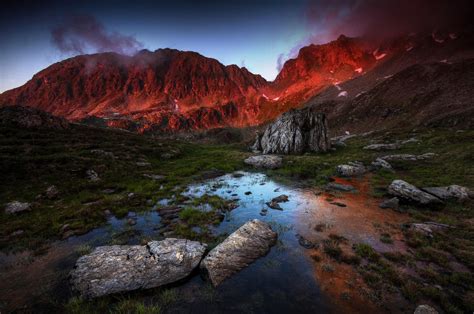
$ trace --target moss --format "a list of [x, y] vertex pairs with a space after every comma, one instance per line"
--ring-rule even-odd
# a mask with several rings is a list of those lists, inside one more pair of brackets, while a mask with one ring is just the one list
[[370, 245], [363, 243], [358, 243], [360, 244], [355, 244], [353, 248], [356, 254], [361, 257], [367, 259], [371, 261], [376, 262], [380, 259], [380, 257]]

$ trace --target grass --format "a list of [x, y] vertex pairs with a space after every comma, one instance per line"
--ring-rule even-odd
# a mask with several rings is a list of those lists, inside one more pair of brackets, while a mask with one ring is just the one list
[[[32, 202], [33, 211], [10, 216], [0, 211], [0, 249], [5, 250], [31, 248], [41, 251], [49, 241], [61, 239], [66, 233], [81, 234], [106, 223], [105, 209], [119, 217], [125, 217], [129, 211], [146, 211], [161, 198], [183, 200], [181, 194], [189, 184], [201, 180], [204, 172], [217, 170], [229, 173], [246, 167], [242, 161], [249, 154], [242, 145], [209, 145], [158, 139], [116, 130], [94, 129], [73, 124], [72, 129], [61, 131], [16, 129], [3, 126], [0, 130], [0, 206], [14, 200]], [[384, 293], [398, 292], [412, 303], [429, 300], [448, 313], [473, 312], [474, 228], [474, 210], [473, 205], [448, 202], [440, 211], [431, 211], [420, 207], [403, 205], [411, 221], [433, 221], [454, 226], [447, 232], [436, 232], [432, 239], [404, 228], [405, 243], [411, 248], [407, 253], [394, 252], [379, 254], [369, 244], [360, 243], [353, 246], [353, 255], [346, 254], [341, 248], [347, 241], [333, 234], [323, 242], [323, 252], [336, 261], [354, 265], [376, 296], [382, 298]], [[474, 129], [461, 132], [444, 129], [422, 129], [415, 131], [405, 130], [375, 133], [367, 137], [356, 137], [347, 141], [347, 146], [324, 154], [307, 154], [300, 156], [284, 156], [283, 168], [266, 171], [273, 179], [292, 184], [297, 183], [314, 187], [325, 185], [334, 174], [336, 165], [357, 160], [368, 164], [381, 155], [405, 153], [420, 154], [431, 152], [438, 155], [433, 159], [414, 162], [391, 162], [395, 172], [376, 170], [370, 178], [372, 196], [379, 198], [387, 197], [386, 188], [393, 179], [403, 179], [419, 187], [458, 184], [474, 189]], [[223, 237], [210, 237], [209, 227], [222, 221], [222, 213], [232, 208], [228, 201], [207, 194], [193, 200], [180, 214], [181, 223], [176, 224], [173, 230], [178, 236], [207, 242], [212, 249]], [[177, 298], [176, 292], [164, 290], [152, 303], [141, 300], [101, 298], [90, 303], [77, 298], [72, 298], [65, 308], [71, 313], [104, 312], [135, 313], [165, 311]], [[396, 151], [384, 152], [369, 151], [361, 149], [372, 142], [393, 142], [406, 139], [414, 136], [421, 142], [406, 144]], [[61, 193], [58, 199], [50, 200], [42, 196], [50, 185], [56, 185]], [[114, 243], [124, 243], [135, 235], [131, 229], [114, 237]], [[86, 172], [90, 168], [99, 174], [100, 181], [92, 182], [87, 179]], [[404, 267], [412, 268], [419, 276], [407, 276], [398, 271]], [[387, 232], [380, 235], [380, 242], [390, 244], [394, 241]], [[77, 249], [79, 255], [90, 253], [90, 247], [82, 246]], [[452, 266], [453, 261], [463, 264], [467, 271], [460, 271]], [[157, 174], [165, 177], [158, 180], [147, 178], [143, 174]], [[215, 291], [211, 289], [202, 293], [214, 301]], [[280, 234], [288, 231], [291, 226], [275, 227]], [[322, 264], [322, 268], [329, 272], [335, 269], [329, 264]], [[136, 166], [138, 161], [150, 162], [150, 166]], [[202, 204], [209, 204], [211, 211], [200, 210]], [[24, 232], [17, 236], [10, 235], [19, 229]], [[321, 257], [314, 254], [313, 259], [320, 261]], [[318, 230], [323, 231], [325, 226], [317, 226]], [[198, 226], [202, 232], [195, 232]]]

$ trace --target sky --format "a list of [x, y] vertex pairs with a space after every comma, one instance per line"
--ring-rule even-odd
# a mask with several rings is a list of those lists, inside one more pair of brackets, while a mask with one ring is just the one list
[[[119, 35], [118, 39], [133, 38], [139, 44], [135, 47], [153, 51], [160, 48], [173, 48], [198, 52], [207, 57], [215, 58], [225, 65], [234, 64], [247, 67], [251, 72], [260, 74], [269, 80], [273, 80], [277, 74], [277, 61], [280, 54], [289, 51], [305, 38], [307, 32], [304, 17], [304, 13], [307, 5], [306, 1], [258, 1], [229, 3], [232, 1], [196, 1], [192, 2], [175, 0], [168, 4], [157, 1], [149, 2], [136, 0], [132, 1], [90, 1], [64, 1], [17, 1], [0, 12], [0, 92], [22, 85], [36, 73], [54, 63], [82, 52], [91, 53], [102, 50], [117, 50], [116, 47], [97, 47], [93, 45], [75, 51], [54, 41], [54, 31], [62, 28], [75, 29], [69, 23], [75, 19], [81, 18], [100, 24], [105, 35]], [[133, 49], [126, 49], [121, 51], [132, 55]]]
[[261, 75], [270, 81], [274, 79], [285, 61], [296, 56], [300, 48], [311, 43], [321, 44], [337, 38], [341, 34], [357, 36], [370, 30], [384, 31], [384, 36], [396, 29], [413, 27], [423, 21], [435, 23], [451, 15], [458, 19], [458, 13], [450, 14], [450, 9], [460, 12], [458, 4], [471, 2], [466, 0], [445, 1], [441, 0], [245, 0], [238, 1], [196, 0], [149, 1], [141, 0], [104, 0], [100, 1], [50, 0], [37, 1], [29, 0], [7, 1], [5, 1], [0, 12], [0, 92], [22, 85], [36, 73], [54, 63], [79, 54], [112, 51], [131, 55], [140, 49], [155, 50], [161, 48], [171, 48], [198, 52], [207, 57], [215, 58], [225, 65], [234, 64], [248, 68], [252, 72]]

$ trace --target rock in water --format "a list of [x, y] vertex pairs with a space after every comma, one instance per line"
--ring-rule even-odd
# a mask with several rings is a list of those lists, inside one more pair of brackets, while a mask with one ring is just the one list
[[170, 238], [160, 241], [151, 241], [145, 246], [136, 245], [132, 246], [104, 246], [96, 248], [92, 253], [79, 258], [71, 275], [71, 282], [73, 286], [83, 297], [90, 298], [121, 292], [156, 287], [177, 281], [189, 275], [194, 268], [198, 265], [205, 251], [206, 246], [198, 242], [181, 239]]
[[388, 188], [388, 192], [392, 195], [402, 198], [406, 200], [418, 203], [422, 205], [435, 205], [443, 203], [440, 199], [430, 194], [425, 192], [410, 184], [402, 180], [394, 180]]
[[317, 113], [314, 108], [305, 108], [297, 110], [290, 110], [279, 117], [275, 122], [268, 126], [261, 136], [257, 135], [256, 143], [252, 146], [252, 150], [261, 151], [265, 154], [273, 153], [282, 154], [301, 154], [305, 152], [327, 152], [330, 148], [330, 142], [328, 136], [327, 117], [322, 113]]
[[256, 168], [275, 169], [281, 167], [282, 163], [282, 157], [274, 155], [259, 155], [257, 156], [252, 156], [244, 160], [245, 161], [243, 162]]
[[276, 242], [277, 235], [267, 223], [255, 219], [247, 222], [211, 251], [204, 259], [201, 264], [201, 268], [206, 269], [212, 284], [216, 286], [235, 273], [247, 266], [258, 258], [266, 254]]

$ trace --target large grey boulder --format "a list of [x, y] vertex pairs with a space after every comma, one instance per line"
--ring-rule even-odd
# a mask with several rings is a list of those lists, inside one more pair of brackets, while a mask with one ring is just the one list
[[251, 156], [244, 160], [244, 163], [252, 166], [256, 168], [273, 169], [274, 169], [278, 168], [282, 166], [282, 161], [283, 161], [282, 157], [274, 155], [259, 155], [255, 156]]
[[470, 190], [467, 188], [462, 186], [456, 185], [449, 185], [451, 186], [439, 187], [429, 187], [423, 188], [421, 189], [443, 200], [455, 200], [462, 201], [468, 199], [470, 194]]
[[439, 198], [435, 197], [435, 196], [421, 190], [405, 181], [401, 180], [395, 180], [388, 186], [388, 192], [392, 195], [396, 196], [403, 199], [423, 205], [433, 205], [440, 204], [443, 202]]
[[26, 211], [30, 211], [31, 209], [31, 204], [26, 202], [13, 201], [13, 202], [8, 203], [5, 208], [5, 213], [9, 214], [13, 214]]
[[380, 169], [389, 170], [389, 171], [393, 170], [392, 166], [385, 160], [381, 158], [377, 158], [376, 160], [371, 163], [371, 167], [374, 169]]
[[328, 136], [327, 118], [323, 113], [319, 113], [313, 108], [305, 108], [297, 110], [293, 109], [280, 116], [276, 121], [269, 125], [261, 136], [257, 135], [256, 143], [251, 147], [255, 151], [260, 151], [266, 154], [274, 153], [279, 154], [301, 154], [305, 152], [327, 152], [330, 148], [330, 142]]
[[206, 270], [213, 285], [216, 286], [260, 257], [266, 254], [276, 242], [277, 235], [267, 223], [255, 219], [247, 222], [211, 251], [204, 259], [201, 263], [201, 268]]
[[206, 246], [198, 242], [181, 239], [170, 238], [160, 241], [151, 241], [145, 246], [136, 245], [130, 246], [104, 246], [96, 248], [92, 253], [81, 257], [77, 261], [75, 267], [71, 274], [71, 282], [74, 288], [85, 298], [92, 298], [120, 292], [157, 287], [177, 281], [189, 275], [193, 269], [197, 267], [205, 251]]

